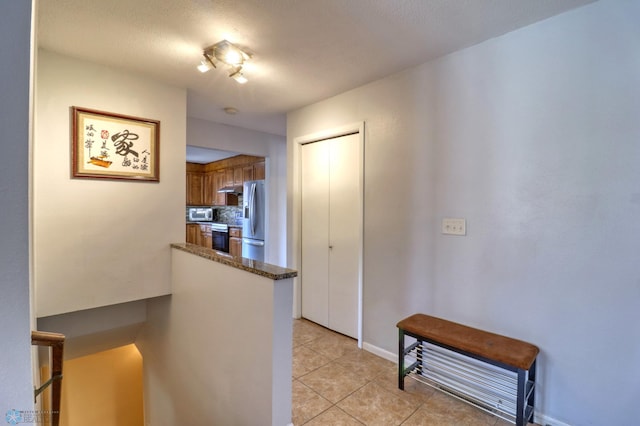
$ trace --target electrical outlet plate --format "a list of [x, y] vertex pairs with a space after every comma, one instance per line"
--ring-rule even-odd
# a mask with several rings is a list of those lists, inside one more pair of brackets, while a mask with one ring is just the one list
[[442, 234], [451, 235], [457, 235], [462, 236], [466, 235], [466, 220], [463, 218], [444, 218], [442, 221]]

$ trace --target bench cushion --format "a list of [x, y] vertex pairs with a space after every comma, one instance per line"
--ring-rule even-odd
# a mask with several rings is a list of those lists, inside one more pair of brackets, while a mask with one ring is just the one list
[[397, 327], [411, 334], [479, 356], [511, 366], [519, 369], [528, 370], [534, 362], [539, 351], [538, 347], [529, 343], [470, 327], [446, 320], [422, 314], [415, 314], [400, 321]]

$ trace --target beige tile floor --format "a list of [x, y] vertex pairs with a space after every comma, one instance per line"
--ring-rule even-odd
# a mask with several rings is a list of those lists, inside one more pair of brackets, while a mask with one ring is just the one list
[[294, 321], [293, 334], [293, 384], [292, 416], [294, 426], [306, 425], [311, 426], [349, 426], [353, 425], [386, 426], [398, 425], [409, 426], [425, 426], [429, 425], [448, 426], [482, 425], [501, 426], [510, 424], [469, 405], [410, 379], [405, 380], [405, 392], [397, 388], [397, 368], [396, 364], [357, 348], [356, 341], [303, 319]]

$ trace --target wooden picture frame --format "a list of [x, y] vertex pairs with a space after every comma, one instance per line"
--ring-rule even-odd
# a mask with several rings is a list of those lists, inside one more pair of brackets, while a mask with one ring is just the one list
[[72, 106], [72, 177], [77, 178], [108, 179], [159, 182], [159, 152], [160, 121], [101, 111]]

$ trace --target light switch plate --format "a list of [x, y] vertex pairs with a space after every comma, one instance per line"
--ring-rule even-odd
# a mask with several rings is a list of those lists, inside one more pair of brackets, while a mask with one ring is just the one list
[[457, 235], [462, 236], [466, 235], [466, 220], [463, 218], [444, 218], [442, 221], [442, 234], [451, 235]]

